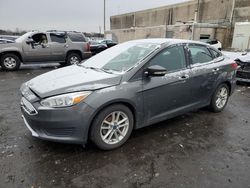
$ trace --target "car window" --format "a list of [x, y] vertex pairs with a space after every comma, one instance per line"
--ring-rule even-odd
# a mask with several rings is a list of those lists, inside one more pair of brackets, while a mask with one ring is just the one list
[[186, 67], [185, 53], [184, 50], [183, 46], [174, 46], [176, 47], [171, 47], [164, 50], [158, 54], [152, 59], [150, 61], [148, 66], [157, 65], [164, 67], [168, 71], [173, 71], [182, 69]]
[[213, 60], [213, 58], [211, 54], [207, 48], [207, 47], [199, 45], [190, 45], [189, 47], [191, 55], [192, 64], [205, 63], [209, 62]]
[[84, 34], [78, 33], [67, 33], [68, 36], [72, 42], [86, 42], [86, 40], [84, 36], [82, 35]]
[[40, 44], [44, 44], [48, 43], [47, 37], [46, 34], [42, 33], [37, 33], [39, 34], [35, 34], [32, 36], [32, 40], [33, 39], [35, 43]]
[[220, 52], [216, 50], [211, 48], [210, 50], [214, 57], [214, 58], [218, 58], [218, 57], [222, 56], [221, 52]]
[[66, 41], [64, 36], [60, 35], [58, 35], [51, 33], [50, 36], [52, 42], [63, 43], [67, 42]]

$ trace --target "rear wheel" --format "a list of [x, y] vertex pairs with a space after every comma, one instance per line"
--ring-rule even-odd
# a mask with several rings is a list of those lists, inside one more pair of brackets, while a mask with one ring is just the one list
[[125, 143], [131, 134], [133, 128], [134, 118], [133, 120], [133, 115], [129, 108], [123, 105], [117, 104], [118, 105], [113, 105], [106, 108], [99, 113], [95, 119], [91, 128], [91, 139], [95, 144], [95, 145], [101, 149], [105, 150], [109, 150], [117, 148]]
[[227, 84], [221, 84], [216, 90], [213, 95], [210, 106], [210, 109], [214, 112], [221, 112], [225, 107], [228, 101], [229, 97], [229, 88]]
[[80, 63], [82, 59], [79, 54], [75, 53], [71, 53], [67, 56], [66, 61], [66, 65], [70, 65], [79, 64]]
[[18, 70], [20, 66], [21, 63], [19, 57], [14, 54], [5, 54], [1, 57], [1, 61], [0, 63], [3, 70], [11, 71]]

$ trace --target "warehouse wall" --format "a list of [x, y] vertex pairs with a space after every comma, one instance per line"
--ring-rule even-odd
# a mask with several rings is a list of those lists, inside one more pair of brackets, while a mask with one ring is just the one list
[[[111, 30], [118, 29], [125, 29], [133, 27], [149, 27], [163, 25], [173, 25], [179, 22], [183, 23], [194, 20], [194, 13], [197, 8], [198, 4], [197, 5], [197, 0], [191, 1], [184, 3], [152, 9], [125, 14], [110, 17], [111, 26]], [[230, 19], [232, 7], [232, 0], [200, 0], [198, 22], [216, 22]]]
[[[111, 31], [105, 32], [111, 34], [114, 41], [121, 42], [135, 39], [150, 38], [175, 38], [192, 39], [192, 22], [194, 18], [195, 11], [198, 7], [197, 19], [197, 23], [212, 24], [210, 28], [206, 26], [204, 27], [198, 24], [195, 27], [194, 39], [199, 40], [201, 34], [206, 35], [204, 34], [210, 35], [210, 38], [216, 38], [221, 41], [224, 47], [230, 47], [233, 36], [234, 26], [235, 22], [250, 21], [250, 0], [235, 0], [235, 5], [233, 9], [233, 0], [200, 0], [199, 6], [197, 0], [194, 0], [183, 3], [146, 10], [113, 16], [110, 18], [111, 26]], [[230, 21], [232, 15], [232, 24]]]

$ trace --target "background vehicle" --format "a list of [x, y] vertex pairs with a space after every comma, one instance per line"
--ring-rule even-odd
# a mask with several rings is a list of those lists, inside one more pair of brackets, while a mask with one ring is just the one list
[[19, 36], [3, 35], [0, 35], [0, 39], [6, 39], [11, 41], [15, 41]]
[[12, 70], [17, 70], [20, 66], [21, 62], [24, 63], [37, 63], [58, 62], [68, 65], [79, 63], [83, 59], [91, 56], [89, 44], [85, 39], [84, 34], [77, 32], [69, 32], [49, 31], [45, 32], [33, 31], [34, 32], [29, 32], [20, 37], [16, 39], [15, 43], [9, 43], [4, 45], [0, 45], [0, 64], [2, 69], [11, 71]]
[[106, 50], [108, 48], [107, 45], [98, 41], [89, 41], [90, 43], [90, 49], [93, 55], [94, 55], [101, 52], [102, 51]]
[[221, 51], [222, 47], [222, 46], [221, 42], [216, 39], [202, 39], [201, 41], [211, 45], [212, 46], [217, 49]]
[[246, 53], [246, 54], [243, 55], [245, 56], [242, 56], [236, 59], [235, 60], [240, 67], [239, 67], [237, 71], [236, 78], [238, 82], [246, 82], [250, 83], [250, 55]]
[[15, 41], [7, 39], [4, 39], [0, 38], [0, 44], [12, 43], [16, 42]]
[[70, 143], [78, 143], [85, 144], [89, 137], [99, 148], [107, 150], [116, 148], [124, 144], [131, 134], [132, 130], [147, 126], [201, 107], [209, 106], [213, 112], [219, 112], [224, 109], [230, 96], [234, 90], [237, 65], [233, 60], [226, 58], [217, 50], [206, 44], [192, 41], [168, 39], [145, 39], [126, 42], [108, 49], [80, 64], [52, 71], [35, 78], [22, 85], [21, 89], [22, 97], [21, 107], [24, 120], [32, 135], [42, 139]]
[[111, 47], [117, 45], [117, 43], [113, 41], [108, 39], [103, 39], [105, 40], [100, 41], [101, 43], [106, 44], [109, 49]]

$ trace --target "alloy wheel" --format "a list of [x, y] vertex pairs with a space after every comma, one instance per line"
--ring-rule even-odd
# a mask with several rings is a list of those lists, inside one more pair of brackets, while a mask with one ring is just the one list
[[9, 69], [13, 69], [16, 65], [16, 60], [14, 58], [10, 57], [6, 57], [3, 62], [5, 67]]
[[73, 56], [70, 58], [70, 63], [71, 65], [78, 64], [80, 62], [78, 58], [79, 57]]
[[124, 112], [120, 111], [115, 111], [106, 116], [103, 121], [100, 130], [100, 134], [103, 141], [107, 144], [116, 144], [123, 140], [127, 133], [128, 133], [129, 125], [129, 119], [127, 115]]
[[215, 105], [216, 103], [217, 108], [222, 109], [225, 105], [227, 103], [228, 97], [228, 92], [227, 88], [223, 87], [221, 87], [216, 96], [217, 97], [215, 101]]

